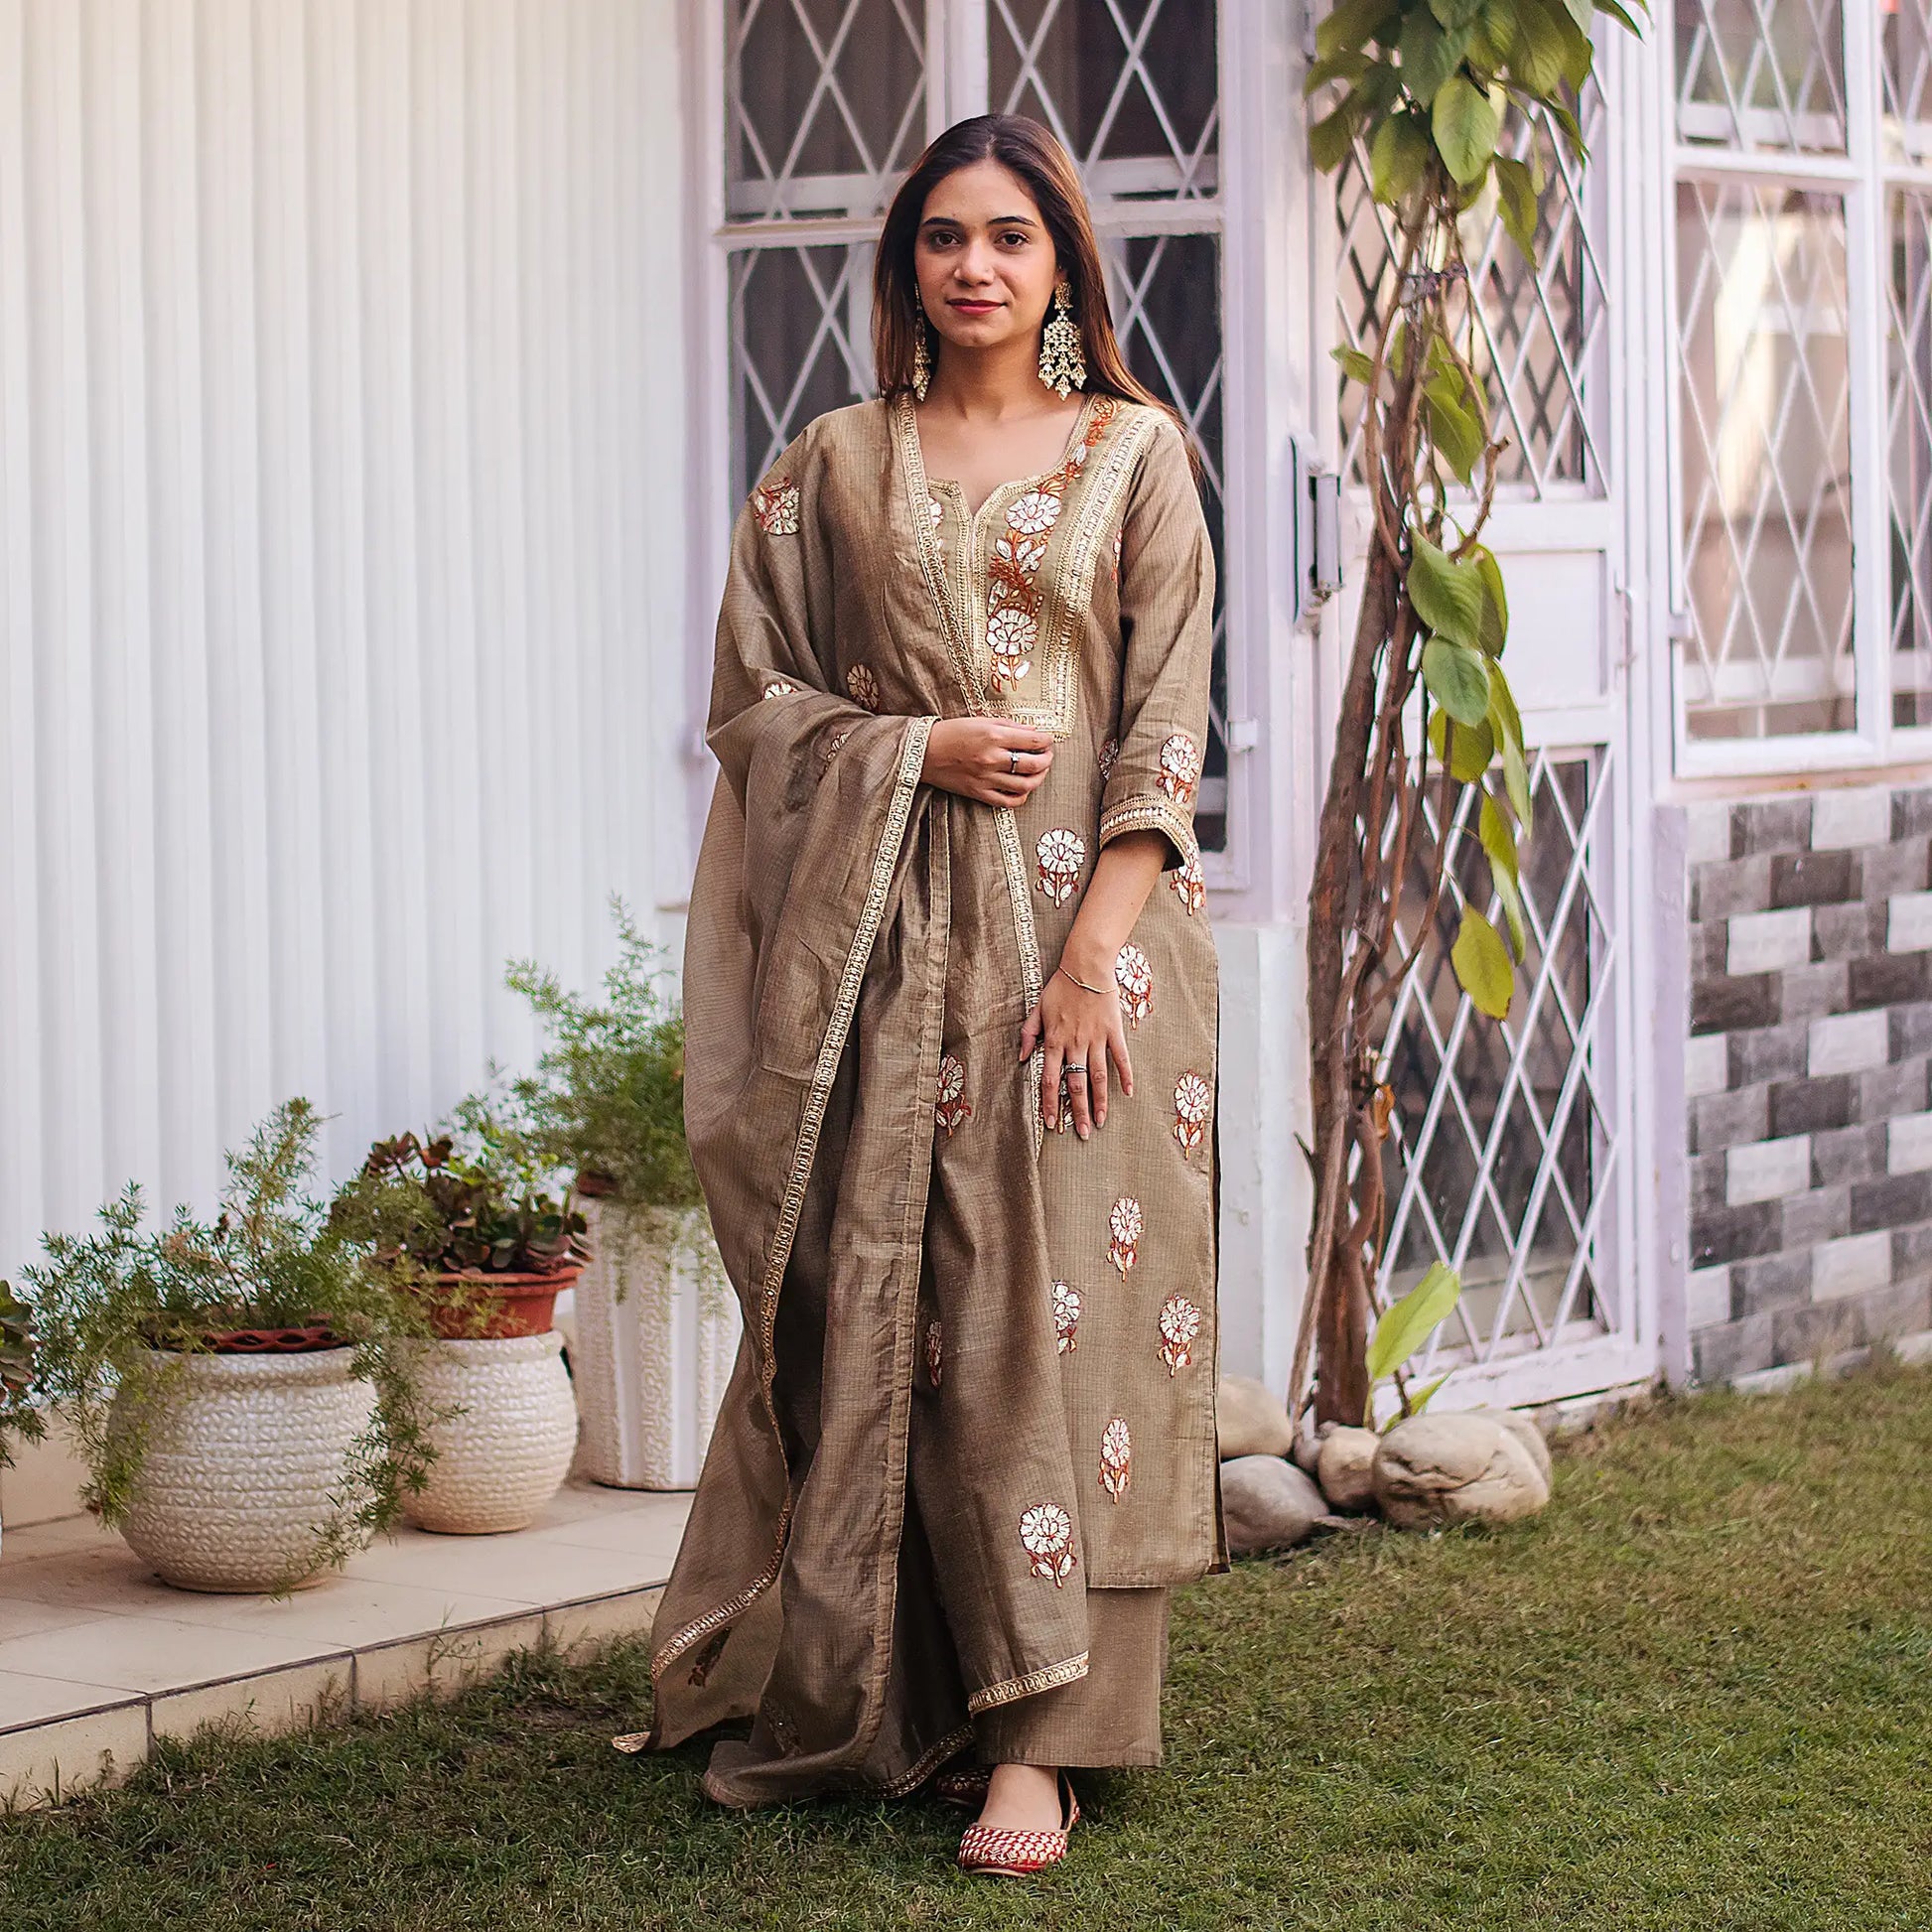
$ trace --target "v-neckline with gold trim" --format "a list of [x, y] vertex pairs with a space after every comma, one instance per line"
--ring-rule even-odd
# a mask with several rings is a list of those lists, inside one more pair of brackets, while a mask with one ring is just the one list
[[977, 532], [988, 509], [1005, 494], [1015, 500], [1029, 489], [1061, 473], [1074, 456], [1089, 427], [1097, 391], [1082, 391], [1082, 401], [1057, 461], [1035, 473], [996, 483], [977, 507], [967, 504], [963, 484], [956, 479], [933, 479], [926, 470], [913, 403], [902, 391], [898, 399], [905, 413], [907, 453], [916, 463], [916, 482], [927, 494], [942, 490], [955, 498], [970, 529]]

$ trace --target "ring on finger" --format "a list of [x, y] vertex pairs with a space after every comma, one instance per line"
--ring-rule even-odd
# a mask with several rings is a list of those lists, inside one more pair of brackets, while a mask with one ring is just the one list
[[1017, 749], [1010, 748], [1010, 775], [1020, 775], [1020, 755]]

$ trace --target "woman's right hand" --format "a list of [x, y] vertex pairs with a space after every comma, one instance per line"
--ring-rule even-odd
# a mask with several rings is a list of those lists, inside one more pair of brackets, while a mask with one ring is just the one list
[[939, 720], [933, 725], [927, 741], [921, 776], [926, 783], [989, 805], [1015, 807], [1023, 803], [1046, 776], [1053, 757], [1053, 738], [1047, 730], [977, 716]]

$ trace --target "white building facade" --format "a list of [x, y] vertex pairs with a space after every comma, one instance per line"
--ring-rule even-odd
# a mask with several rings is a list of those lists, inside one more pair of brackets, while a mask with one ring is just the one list
[[[1311, 173], [1300, 90], [1312, 25], [1291, 0], [0, 0], [0, 1270], [135, 1176], [162, 1202], [211, 1196], [222, 1150], [292, 1092], [327, 1110], [338, 1173], [376, 1135], [423, 1124], [533, 1041], [500, 973], [527, 954], [586, 984], [609, 956], [613, 891], [675, 938], [711, 769], [699, 736], [728, 525], [748, 483], [809, 416], [869, 393], [870, 245], [896, 181], [931, 133], [989, 107], [1047, 121], [1080, 160], [1109, 255], [1117, 326], [1134, 368], [1194, 427], [1221, 563], [1221, 649], [1200, 817], [1222, 958], [1222, 1369], [1286, 1381], [1307, 1238], [1303, 907], [1356, 562], [1353, 432], [1328, 349], [1358, 339], [1390, 264], [1362, 172]], [[1467, 1400], [1543, 1401], [1694, 1369], [1725, 1376], [1926, 1326], [1932, 1231], [1932, 141], [1926, 0], [1769, 11], [1740, 0], [1677, 0], [1641, 44], [1606, 24], [1582, 116], [1592, 160], [1552, 179], [1534, 272], [1478, 209], [1468, 239], [1491, 391], [1511, 441], [1492, 532], [1511, 586], [1510, 671], [1535, 751], [1536, 822], [1524, 869], [1531, 951], [1507, 1022], [1483, 1022], [1434, 959], [1403, 1000], [1395, 1048], [1389, 1286], [1445, 1255], [1464, 1271], [1465, 1306], [1435, 1345]], [[1340, 592], [1317, 596], [1308, 475], [1340, 475]]]

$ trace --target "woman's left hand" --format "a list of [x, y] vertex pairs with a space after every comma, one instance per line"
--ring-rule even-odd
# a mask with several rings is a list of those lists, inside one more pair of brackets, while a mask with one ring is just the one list
[[1093, 972], [1071, 969], [1078, 979], [1101, 987], [1101, 992], [1088, 991], [1059, 969], [1049, 978], [1022, 1030], [1021, 1056], [1024, 1061], [1037, 1046], [1043, 1048], [1040, 1103], [1045, 1126], [1057, 1130], [1062, 1075], [1065, 1071], [1069, 1110], [1076, 1134], [1083, 1141], [1106, 1120], [1109, 1095], [1109, 1054], [1118, 1071], [1123, 1094], [1132, 1097], [1133, 1079], [1119, 998], [1108, 980]]

